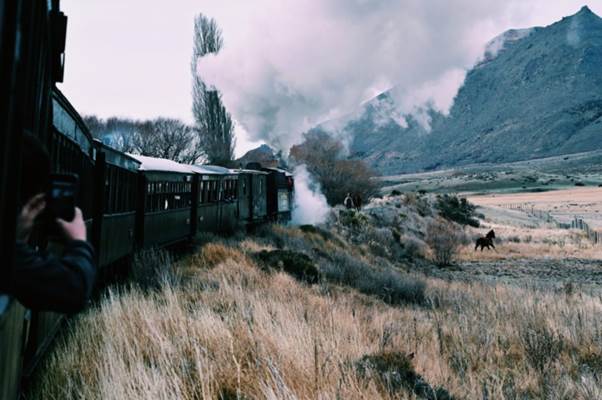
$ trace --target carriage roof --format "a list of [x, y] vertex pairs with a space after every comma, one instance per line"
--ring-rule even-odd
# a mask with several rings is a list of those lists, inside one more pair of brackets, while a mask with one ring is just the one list
[[172, 160], [165, 159], [161, 158], [137, 155], [131, 154], [127, 154], [141, 163], [140, 168], [141, 171], [166, 172], [189, 174], [195, 173], [193, 167], [189, 165], [181, 164]]
[[286, 170], [281, 168], [271, 167], [265, 167], [262, 169], [281, 173], [288, 177], [292, 177], [293, 175], [292, 173]]

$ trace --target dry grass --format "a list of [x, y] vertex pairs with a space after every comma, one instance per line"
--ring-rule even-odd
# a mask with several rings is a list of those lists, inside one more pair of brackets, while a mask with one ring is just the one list
[[[364, 215], [336, 216], [327, 227], [267, 227], [252, 238], [220, 240], [205, 244], [198, 254], [183, 259], [156, 285], [110, 290], [95, 308], [76, 318], [47, 361], [28, 398], [44, 399], [435, 399], [449, 393], [458, 399], [602, 399], [602, 298], [596, 290], [569, 283], [555, 282], [527, 285], [528, 279], [515, 284], [478, 281], [467, 268], [456, 268], [469, 279], [454, 280], [454, 269], [437, 269], [445, 279], [422, 276], [414, 271], [427, 261], [410, 258], [404, 240], [420, 241], [431, 218], [429, 209], [403, 204], [399, 199], [376, 201]], [[572, 239], [565, 237], [564, 245], [543, 241], [554, 233], [543, 227], [531, 228], [487, 220], [499, 232], [498, 253], [477, 252], [480, 262], [486, 257], [532, 257], [547, 249], [546, 254], [566, 255]], [[279, 270], [265, 270], [256, 264], [256, 253], [280, 249], [309, 256], [321, 273], [320, 283], [309, 285]], [[462, 251], [460, 261], [475, 257], [472, 248]]]
[[468, 200], [473, 203], [482, 206], [501, 206], [511, 204], [518, 204], [538, 210], [549, 212], [563, 222], [570, 222], [574, 215], [582, 216], [585, 220], [593, 226], [602, 227], [602, 187], [583, 187], [581, 188], [576, 188], [533, 193], [493, 194], [469, 197]]
[[[227, 244], [206, 245], [200, 255], [183, 261], [178, 270], [186, 273], [155, 291], [145, 292], [134, 288], [110, 291], [98, 306], [72, 322], [70, 330], [50, 358], [30, 398], [49, 399], [246, 399], [371, 399], [416, 398], [410, 388], [385, 386], [376, 374], [365, 374], [357, 362], [374, 354], [414, 354], [412, 366], [432, 387], [442, 386], [458, 398], [528, 399], [589, 399], [601, 397], [599, 375], [602, 368], [602, 303], [599, 297], [582, 294], [549, 292], [511, 286], [459, 283], [428, 279], [427, 297], [431, 306], [390, 306], [373, 297], [326, 283], [307, 286], [282, 273], [262, 272], [240, 248]], [[259, 248], [263, 245], [246, 243], [246, 247]]]
[[[520, 211], [511, 211], [485, 207], [478, 210], [485, 214], [485, 220], [480, 229], [471, 229], [467, 232], [473, 239], [472, 243], [461, 249], [459, 256], [459, 261], [484, 261], [522, 259], [586, 259], [595, 260], [602, 259], [602, 246], [593, 244], [582, 231], [561, 229], [554, 227], [549, 224], [528, 217]], [[496, 250], [474, 251], [474, 239], [479, 236], [483, 236], [489, 229], [494, 229], [496, 234]]]

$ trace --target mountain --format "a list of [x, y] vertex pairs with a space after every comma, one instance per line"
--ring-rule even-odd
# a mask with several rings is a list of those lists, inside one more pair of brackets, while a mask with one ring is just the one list
[[447, 116], [427, 105], [412, 114], [400, 115], [393, 91], [383, 93], [364, 105], [361, 111], [337, 121], [331, 121], [315, 128], [347, 138], [352, 157], [363, 159], [383, 174], [428, 170], [482, 162], [509, 162], [593, 150], [602, 148], [602, 19], [584, 6], [578, 13], [546, 27], [507, 31], [490, 42], [482, 59], [469, 71]]
[[275, 152], [270, 146], [263, 144], [258, 147], [247, 152], [240, 158], [234, 161], [234, 165], [245, 167], [249, 163], [260, 163], [264, 167], [277, 167], [281, 165], [282, 161], [280, 155]]

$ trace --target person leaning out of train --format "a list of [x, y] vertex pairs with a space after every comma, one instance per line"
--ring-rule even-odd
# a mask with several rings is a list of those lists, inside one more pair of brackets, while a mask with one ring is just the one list
[[28, 199], [22, 207], [17, 219], [17, 234], [15, 262], [11, 281], [7, 288], [3, 288], [28, 308], [41, 311], [53, 311], [63, 313], [74, 313], [83, 309], [90, 299], [96, 278], [96, 268], [94, 262], [94, 251], [87, 239], [86, 228], [81, 210], [77, 207], [72, 221], [57, 219], [56, 223], [63, 238], [64, 246], [62, 255], [58, 256], [36, 250], [28, 242], [37, 219], [45, 209], [46, 203], [44, 192], [50, 173], [50, 163], [48, 153], [38, 140], [28, 135], [25, 139], [22, 169], [21, 198]]

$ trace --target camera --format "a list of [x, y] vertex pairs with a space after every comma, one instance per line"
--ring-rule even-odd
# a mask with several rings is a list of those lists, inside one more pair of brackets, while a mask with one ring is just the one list
[[79, 177], [75, 174], [52, 174], [50, 177], [50, 182], [46, 197], [47, 207], [52, 217], [62, 219], [66, 221], [73, 221], [75, 214], [76, 200], [79, 187]]

